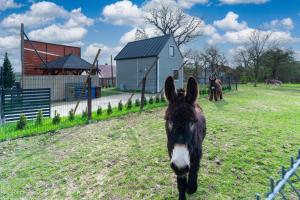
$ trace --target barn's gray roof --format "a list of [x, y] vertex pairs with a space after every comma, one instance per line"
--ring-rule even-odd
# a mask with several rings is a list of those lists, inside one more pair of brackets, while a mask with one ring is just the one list
[[157, 57], [169, 39], [171, 35], [164, 35], [162, 36], [161, 36], [145, 39], [132, 42], [129, 42], [119, 53], [115, 58], [115, 60], [119, 60], [136, 58], [153, 57]]
[[41, 66], [42, 68], [55, 69], [82, 69], [87, 70], [85, 69], [90, 69], [92, 65], [88, 62], [74, 54], [69, 54], [69, 55], [59, 58], [53, 61], [48, 62], [46, 67], [43, 63]]

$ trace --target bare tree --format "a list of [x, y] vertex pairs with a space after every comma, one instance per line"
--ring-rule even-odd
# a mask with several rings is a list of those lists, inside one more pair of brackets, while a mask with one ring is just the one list
[[253, 30], [250, 35], [246, 44], [247, 53], [249, 57], [250, 62], [252, 62], [254, 69], [254, 86], [256, 87], [257, 80], [258, 80], [259, 71], [260, 65], [261, 67], [262, 56], [266, 50], [267, 48], [267, 44], [272, 34], [272, 32], [267, 33], [259, 30]]
[[189, 61], [189, 66], [192, 67], [193, 71], [193, 74], [192, 72], [193, 77], [198, 78], [201, 72], [204, 68], [203, 64], [202, 66], [201, 63], [201, 56], [199, 51], [195, 51], [195, 50], [190, 49], [184, 53], [184, 57], [188, 59], [190, 62]]
[[[224, 54], [221, 53], [220, 50], [215, 47], [208, 47], [210, 48], [206, 48], [200, 55], [202, 62], [206, 69], [209, 68], [211, 74], [219, 76], [221, 71], [221, 69], [227, 62], [226, 58], [225, 58]], [[205, 75], [206, 77], [206, 74]]]
[[148, 36], [145, 29], [141, 28], [138, 28], [135, 33], [135, 40], [140, 40], [148, 38]]
[[235, 64], [236, 62], [237, 66], [241, 67], [248, 68], [251, 66], [251, 62], [250, 57], [248, 53], [247, 49], [246, 49], [240, 48], [242, 49], [238, 49], [235, 53], [234, 58], [233, 57]]
[[201, 31], [200, 28], [203, 24], [201, 19], [194, 17], [190, 16], [183, 12], [183, 10], [171, 7], [165, 6], [167, 5], [163, 5], [159, 8], [153, 8], [149, 10], [149, 15], [145, 17], [145, 22], [155, 27], [161, 34], [165, 35], [170, 34], [174, 37], [176, 43], [180, 48], [180, 46], [189, 42], [193, 39], [201, 35]]

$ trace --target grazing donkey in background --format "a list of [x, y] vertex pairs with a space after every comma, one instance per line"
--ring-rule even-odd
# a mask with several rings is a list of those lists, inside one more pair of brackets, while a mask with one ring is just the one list
[[216, 77], [209, 77], [209, 93], [210, 95], [209, 100], [212, 101], [214, 97], [215, 102], [216, 100], [217, 102], [219, 98], [221, 100], [223, 99], [222, 88], [222, 84], [220, 80], [215, 78]]
[[192, 194], [196, 192], [197, 188], [197, 180], [200, 163], [202, 156], [202, 143], [206, 134], [206, 121], [201, 108], [196, 102], [197, 98], [198, 90], [197, 84], [195, 78], [189, 78], [186, 93], [183, 89], [175, 90], [174, 81], [172, 77], [167, 77], [165, 84], [165, 95], [169, 102], [165, 117], [166, 122], [165, 125], [168, 141], [167, 142], [168, 151], [171, 161], [171, 167], [177, 176], [177, 184], [179, 192], [179, 199], [182, 200], [186, 199], [185, 193]]

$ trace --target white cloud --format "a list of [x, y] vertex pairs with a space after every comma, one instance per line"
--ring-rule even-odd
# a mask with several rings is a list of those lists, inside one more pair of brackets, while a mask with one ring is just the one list
[[122, 0], [109, 5], [105, 6], [102, 12], [102, 16], [101, 20], [115, 25], [121, 25], [140, 26], [144, 26], [144, 17], [148, 14], [150, 9], [162, 7], [160, 6], [165, 5], [172, 8], [177, 8], [188, 9], [197, 4], [204, 4], [209, 2], [209, 0], [163, 0], [165, 1], [157, 0], [151, 0], [147, 1], [140, 7], [130, 1], [126, 0]]
[[1, 37], [0, 35], [0, 50], [1, 48], [4, 49], [14, 49], [19, 47], [20, 43], [20, 37], [19, 39], [18, 35], [13, 35], [11, 36], [5, 36]]
[[177, 2], [180, 7], [185, 8], [190, 8], [194, 6], [196, 4], [205, 4], [209, 2], [209, 0], [178, 0]]
[[141, 24], [143, 21], [143, 14], [141, 10], [138, 6], [134, 4], [131, 1], [123, 0], [112, 4], [105, 6], [102, 12], [102, 14], [104, 18], [102, 19], [103, 21], [111, 23], [115, 25], [130, 25]]
[[[136, 35], [137, 28], [134, 28], [124, 34], [120, 39], [120, 44], [123, 45], [128, 44], [126, 43], [134, 41], [136, 40], [135, 35], [136, 37], [135, 33]], [[160, 34], [156, 32], [155, 29], [148, 27], [147, 27], [144, 29], [148, 37], [154, 37], [159, 35]]]
[[267, 2], [270, 0], [218, 0], [223, 4], [231, 4], [229, 5], [236, 4], [262, 4]]
[[276, 19], [274, 20], [273, 20], [269, 23], [265, 23], [264, 26], [265, 27], [269, 29], [290, 29], [290, 30], [294, 28], [294, 23], [292, 19], [290, 18], [285, 18], [281, 20]]
[[30, 38], [30, 39], [35, 40], [51, 42], [60, 43], [67, 43], [76, 41], [80, 40], [87, 34], [87, 30], [85, 28], [79, 27], [67, 27], [54, 24], [49, 26], [48, 27], [32, 31], [28, 34]]
[[22, 5], [15, 2], [13, 1], [15, 0], [0, 0], [0, 11], [3, 11], [9, 9], [16, 8], [20, 8]]
[[299, 61], [300, 61], [300, 51], [294, 51], [294, 55], [296, 60]]
[[[249, 37], [251, 34], [255, 29], [251, 28], [247, 28], [239, 31], [229, 31], [222, 35], [218, 34], [219, 33], [214, 34], [210, 40], [208, 42], [209, 44], [224, 43], [239, 44], [243, 44], [247, 42]], [[269, 42], [271, 43], [273, 42], [285, 44], [286, 43], [290, 43], [298, 41], [298, 39], [297, 38], [293, 38], [290, 32], [284, 31], [269, 31], [259, 30], [264, 34], [269, 34], [272, 32]]]
[[24, 23], [26, 27], [36, 27], [47, 24], [53, 21], [58, 18], [65, 18], [68, 16], [68, 12], [62, 7], [59, 6], [54, 3], [50, 2], [49, 2], [44, 1], [32, 4], [29, 10], [22, 14], [18, 14], [14, 13], [3, 19], [1, 23], [2, 26], [8, 28], [19, 28], [21, 23]]
[[113, 47], [109, 47], [103, 44], [99, 43], [91, 43], [93, 44], [88, 45], [83, 54], [83, 57], [90, 62], [93, 62], [94, 58], [95, 57], [98, 50], [99, 49], [101, 49], [101, 52], [99, 57], [100, 63], [106, 63], [110, 62], [110, 56], [116, 56], [116, 55], [122, 48], [121, 46]]
[[217, 20], [213, 22], [214, 26], [215, 26], [221, 29], [226, 30], [232, 29], [233, 30], [241, 30], [247, 28], [247, 23], [244, 21], [240, 23], [238, 21], [239, 15], [231, 11], [229, 12], [228, 12], [224, 19], [220, 20]]
[[81, 8], [80, 8], [72, 10], [69, 14], [70, 19], [66, 22], [66, 26], [69, 27], [88, 26], [89, 26], [93, 25], [94, 21], [93, 19], [89, 18], [86, 16], [81, 12]]

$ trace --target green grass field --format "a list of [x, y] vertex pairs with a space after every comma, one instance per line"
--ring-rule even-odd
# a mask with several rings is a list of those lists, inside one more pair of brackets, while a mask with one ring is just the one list
[[[89, 125], [79, 126], [52, 133], [9, 141], [0, 143], [0, 199], [111, 199], [115, 200], [124, 199], [177, 199], [177, 191], [175, 177], [169, 166], [169, 160], [167, 154], [164, 126], [164, 108], [159, 108], [140, 113], [135, 113], [103, 121]], [[198, 99], [203, 109], [207, 119], [208, 131], [204, 144], [204, 154], [199, 175], [198, 191], [187, 199], [205, 199], [254, 199], [256, 191], [263, 194], [269, 190], [269, 175], [279, 179], [280, 165], [289, 165], [289, 156], [296, 155], [300, 144], [300, 85], [284, 85], [280, 87], [267, 87], [260, 85], [256, 88], [249, 85], [240, 87], [238, 92], [232, 92], [225, 94], [225, 101], [213, 103], [203, 98]]]

